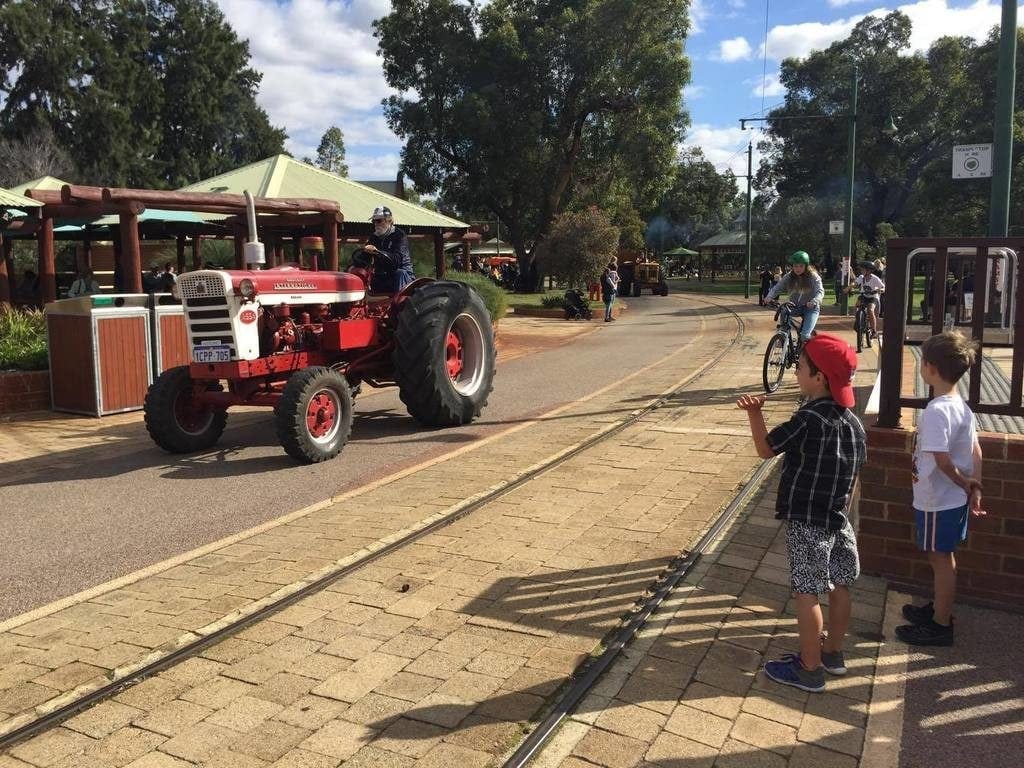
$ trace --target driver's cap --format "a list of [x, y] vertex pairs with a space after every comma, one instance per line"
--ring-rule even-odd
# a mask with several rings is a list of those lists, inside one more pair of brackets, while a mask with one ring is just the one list
[[385, 218], [392, 217], [392, 213], [389, 207], [383, 206], [377, 206], [374, 210], [371, 216], [371, 221], [377, 219], [381, 219]]

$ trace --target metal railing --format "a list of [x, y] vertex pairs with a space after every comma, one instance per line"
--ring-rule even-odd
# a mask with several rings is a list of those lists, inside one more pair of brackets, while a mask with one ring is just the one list
[[[967, 328], [983, 348], [1012, 348], [1009, 402], [1003, 403], [981, 403], [982, 354], [978, 356], [970, 371], [968, 403], [974, 412], [1008, 416], [1024, 416], [1022, 401], [1022, 382], [1024, 378], [1024, 280], [1020, 280], [1018, 255], [1024, 254], [1024, 237], [993, 238], [989, 237], [957, 237], [953, 238], [899, 238], [887, 242], [885, 314], [883, 320], [884, 337], [881, 355], [881, 388], [877, 426], [892, 428], [899, 426], [901, 408], [925, 408], [928, 398], [902, 397], [904, 345], [921, 344], [921, 339], [908, 339], [908, 318], [913, 308], [914, 287], [911, 266], [915, 260], [933, 259], [930, 321], [932, 334], [940, 333], [946, 323], [947, 311], [955, 318], [964, 300], [963, 285], [951, 294], [944, 289], [952, 251], [958, 255], [953, 258], [973, 258], [973, 311]], [[1004, 300], [996, 313], [991, 310], [997, 287]], [[985, 340], [986, 328], [991, 338]], [[950, 295], [959, 298], [948, 302]], [[999, 322], [993, 323], [993, 314]]]

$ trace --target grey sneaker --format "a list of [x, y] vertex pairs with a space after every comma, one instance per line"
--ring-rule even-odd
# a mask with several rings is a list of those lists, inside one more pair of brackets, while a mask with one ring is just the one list
[[844, 654], [841, 650], [830, 654], [822, 649], [821, 657], [822, 665], [829, 674], [836, 676], [841, 676], [846, 674], [848, 670], [845, 664]]
[[804, 668], [798, 654], [786, 654], [779, 660], [767, 662], [763, 668], [767, 677], [778, 683], [814, 693], [825, 691], [825, 675], [821, 668], [810, 670]]

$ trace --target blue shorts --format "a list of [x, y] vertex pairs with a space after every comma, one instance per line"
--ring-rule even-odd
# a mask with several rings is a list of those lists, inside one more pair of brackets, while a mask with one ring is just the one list
[[961, 507], [937, 511], [923, 511], [915, 509], [917, 545], [921, 551], [951, 553], [955, 551], [958, 544], [966, 540], [968, 523], [968, 505]]

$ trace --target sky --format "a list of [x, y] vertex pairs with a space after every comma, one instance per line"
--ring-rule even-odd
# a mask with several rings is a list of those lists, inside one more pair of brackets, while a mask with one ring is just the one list
[[[691, 32], [685, 44], [692, 63], [692, 82], [684, 91], [684, 103], [692, 121], [683, 145], [700, 147], [717, 168], [745, 174], [745, 150], [753, 132], [740, 132], [738, 118], [758, 115], [780, 103], [779, 64], [785, 57], [802, 57], [843, 37], [867, 14], [880, 15], [899, 8], [914, 22], [911, 50], [926, 50], [936, 38], [953, 33], [983, 39], [1000, 19], [1000, 0], [918, 0], [901, 4], [866, 0], [691, 0]], [[395, 178], [402, 144], [386, 126], [379, 102], [392, 93], [384, 81], [371, 21], [390, 12], [390, 0], [215, 0], [240, 37], [249, 41], [253, 64], [264, 76], [257, 99], [275, 125], [283, 126], [290, 136], [285, 148], [298, 157], [313, 156], [321, 135], [334, 124], [344, 132], [350, 177], [365, 180]]]

